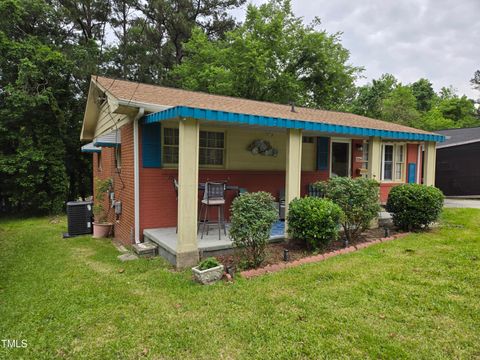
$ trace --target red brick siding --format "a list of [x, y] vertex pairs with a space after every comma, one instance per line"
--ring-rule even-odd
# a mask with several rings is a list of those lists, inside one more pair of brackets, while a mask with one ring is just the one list
[[[98, 154], [94, 154], [93, 159], [93, 166], [94, 184], [96, 179], [103, 179], [112, 178], [114, 186], [115, 200], [122, 202], [122, 212], [119, 216], [115, 216], [114, 209], [110, 207], [108, 196], [105, 197], [104, 204], [104, 208], [108, 210], [108, 220], [114, 223], [114, 232], [115, 238], [125, 244], [132, 244], [132, 237], [134, 226], [134, 168], [133, 163], [134, 159], [133, 154], [133, 124], [127, 124], [121, 128], [121, 134], [122, 144], [120, 148], [121, 154], [121, 168], [118, 172], [115, 167], [115, 149], [108, 147], [102, 147], [101, 157], [102, 169], [98, 170]], [[95, 195], [95, 185], [94, 187], [94, 197]]]
[[361, 176], [360, 171], [360, 170], [363, 166], [363, 163], [359, 161], [357, 163], [357, 157], [359, 158], [363, 158], [363, 151], [364, 150], [360, 151], [360, 147], [363, 146], [363, 140], [354, 139], [352, 142], [352, 177], [357, 177]]

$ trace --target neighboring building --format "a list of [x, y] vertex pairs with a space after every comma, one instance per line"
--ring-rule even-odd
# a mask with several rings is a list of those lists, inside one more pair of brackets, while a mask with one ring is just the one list
[[437, 146], [437, 168], [435, 184], [448, 196], [465, 196], [480, 195], [480, 127], [470, 128], [454, 129], [438, 131], [438, 133], [447, 137], [446, 141]]
[[[199, 195], [199, 184], [208, 181], [226, 181], [233, 187], [248, 191], [266, 190], [278, 199], [284, 195], [286, 205], [293, 199], [306, 194], [309, 184], [335, 176], [363, 176], [380, 181], [381, 202], [385, 202], [389, 191], [395, 184], [420, 182], [423, 166], [424, 182], [430, 185], [434, 183], [436, 142], [443, 141], [445, 136], [352, 114], [296, 107], [136, 83], [93, 76], [91, 82], [81, 136], [83, 141], [93, 141], [83, 150], [94, 153], [93, 169], [95, 178], [113, 178], [114, 186], [113, 202], [121, 202], [121, 213], [113, 216], [115, 237], [126, 244], [142, 242], [144, 235], [161, 245], [160, 253], [179, 267], [193, 265], [206, 250], [205, 239], [197, 242], [197, 226]], [[230, 204], [236, 193], [229, 191], [224, 215], [228, 220]], [[208, 243], [216, 249], [220, 249], [220, 241]], [[421, 147], [425, 148], [424, 165], [421, 154]], [[174, 181], [178, 181], [178, 194], [174, 187]]]

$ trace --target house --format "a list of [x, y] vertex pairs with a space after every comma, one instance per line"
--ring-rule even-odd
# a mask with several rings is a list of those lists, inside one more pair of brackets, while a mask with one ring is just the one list
[[[196, 264], [200, 256], [232, 245], [226, 237], [197, 240], [199, 185], [207, 181], [225, 181], [234, 188], [252, 192], [262, 190], [270, 192], [278, 201], [283, 193], [286, 207], [292, 199], [305, 195], [309, 184], [335, 176], [363, 176], [380, 181], [381, 202], [385, 202], [389, 191], [394, 185], [409, 182], [420, 182], [420, 168], [424, 168], [424, 183], [434, 185], [436, 143], [444, 140], [445, 136], [352, 114], [304, 108], [182, 90], [93, 76], [91, 81], [80, 140], [93, 142], [84, 148], [94, 154], [93, 169], [95, 178], [113, 178], [114, 191], [109, 198], [111, 205], [116, 204], [110, 215], [114, 225], [115, 238], [127, 244], [139, 243], [146, 239], [159, 243], [159, 252], [179, 268]], [[238, 192], [227, 190], [225, 216], [228, 220], [230, 203]], [[420, 155], [422, 145], [425, 149], [424, 164]], [[173, 184], [178, 181], [177, 191]]]
[[480, 195], [480, 127], [473, 128], [453, 129], [438, 131], [438, 133], [447, 137], [446, 141], [438, 145], [437, 149], [437, 160], [436, 185], [448, 196], [465, 196]]

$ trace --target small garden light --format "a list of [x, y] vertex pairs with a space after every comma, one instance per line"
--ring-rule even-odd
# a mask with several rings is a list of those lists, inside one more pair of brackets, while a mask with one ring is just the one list
[[384, 228], [384, 237], [389, 237], [390, 235], [390, 230], [386, 225]]
[[289, 251], [288, 249], [284, 249], [283, 256], [283, 260], [286, 262], [290, 261], [289, 260]]

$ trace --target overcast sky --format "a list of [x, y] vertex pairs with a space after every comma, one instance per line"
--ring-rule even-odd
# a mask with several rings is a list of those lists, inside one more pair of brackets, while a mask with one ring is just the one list
[[[391, 73], [404, 83], [413, 82], [422, 77], [429, 78], [437, 91], [443, 86], [453, 85], [461, 95], [478, 98], [480, 94], [472, 89], [469, 82], [476, 70], [480, 70], [480, 0], [313, 0], [292, 0], [293, 10], [296, 16], [302, 16], [307, 24], [316, 16], [321, 18], [323, 27], [330, 33], [343, 32], [342, 43], [351, 53], [351, 64], [366, 67], [363, 75], [367, 78], [358, 82], [362, 84], [385, 73]], [[246, 5], [243, 10], [234, 13], [240, 20], [244, 19]], [[249, 0], [255, 4], [262, 4], [263, 0]]]

